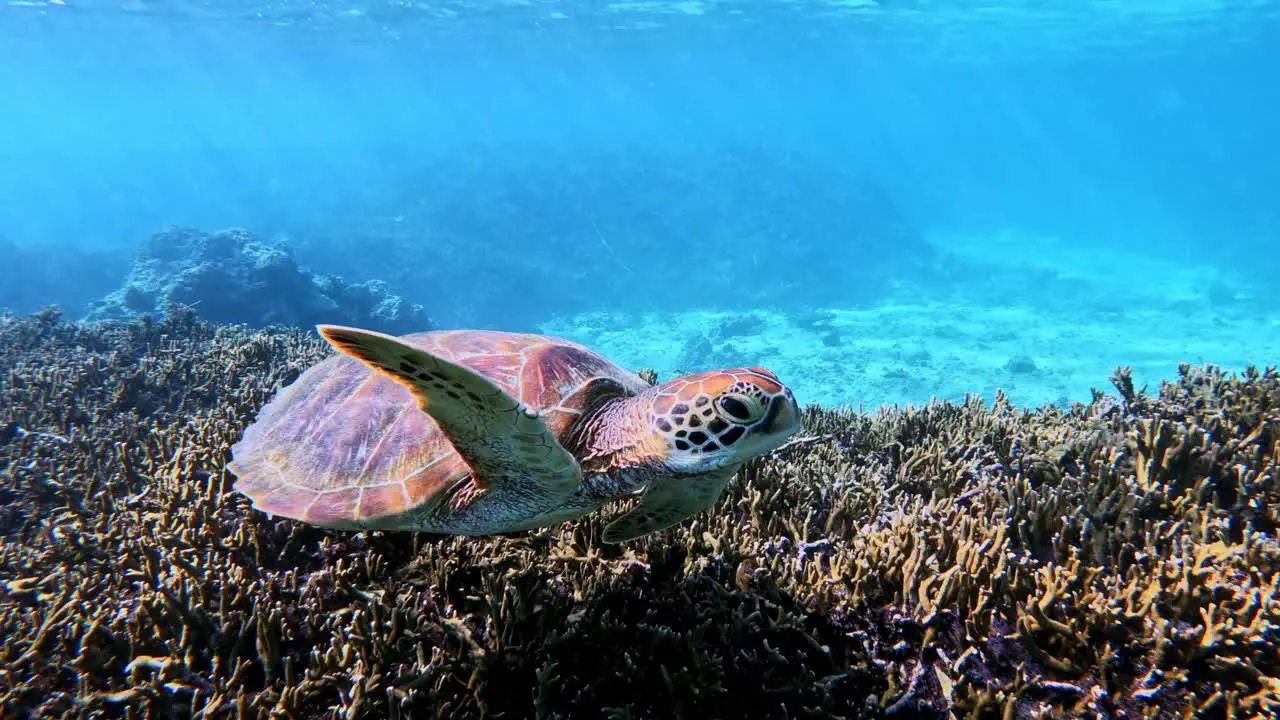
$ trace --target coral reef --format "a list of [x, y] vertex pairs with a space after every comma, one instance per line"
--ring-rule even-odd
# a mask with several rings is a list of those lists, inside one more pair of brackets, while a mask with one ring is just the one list
[[1090, 403], [1031, 411], [975, 399], [866, 413], [809, 407], [804, 438], [746, 468], [712, 512], [646, 540], [617, 547], [598, 543], [603, 524], [625, 507], [554, 529], [486, 539], [328, 532], [259, 515], [228, 488], [227, 449], [273, 391], [330, 350], [306, 332], [209, 325], [181, 309], [160, 321], [82, 326], [48, 313], [0, 323], [0, 633], [0, 715], [7, 717], [548, 717], [969, 717], [1241, 717], [1280, 709], [1279, 549], [1280, 377], [1273, 369], [1230, 376], [1212, 367], [1183, 367], [1176, 380], [1147, 395], [1124, 369], [1110, 378], [1119, 395], [1096, 392]]
[[145, 313], [160, 314], [172, 305], [194, 307], [201, 317], [214, 322], [241, 323], [253, 326], [282, 325], [310, 326], [320, 322], [337, 322], [400, 334], [420, 330], [430, 325], [422, 307], [390, 294], [382, 281], [351, 284], [336, 276], [316, 275], [299, 266], [289, 249], [276, 244], [263, 242], [245, 230], [232, 229], [206, 234], [190, 229], [172, 228], [152, 236], [136, 257], [123, 286], [93, 305], [87, 320], [135, 320]]
[[1039, 368], [1034, 359], [1029, 356], [1020, 354], [1010, 358], [1003, 366], [1005, 370], [1014, 375], [1031, 375], [1039, 372]]
[[696, 333], [685, 338], [675, 361], [680, 370], [680, 374], [717, 367], [732, 367], [743, 354], [737, 347], [735, 341], [765, 334], [768, 326], [767, 319], [756, 313], [727, 312], [713, 317], [707, 327], [701, 328]]

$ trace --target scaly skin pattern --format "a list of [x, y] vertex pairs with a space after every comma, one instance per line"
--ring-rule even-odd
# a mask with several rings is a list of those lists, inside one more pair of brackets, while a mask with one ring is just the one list
[[714, 476], [722, 486], [744, 462], [778, 447], [799, 428], [799, 409], [791, 391], [770, 372], [757, 367], [709, 371], [672, 380], [633, 397], [616, 398], [602, 404], [572, 427], [564, 440], [567, 448], [578, 457], [585, 477], [581, 487], [567, 501], [530, 510], [527, 503], [515, 514], [504, 491], [476, 494], [465, 486], [458, 491], [470, 494], [465, 503], [441, 503], [424, 519], [418, 530], [467, 535], [489, 534], [536, 528], [576, 519], [609, 503], [640, 493], [661, 483], [686, 484], [692, 493], [701, 481]]
[[[484, 535], [541, 527], [576, 518], [614, 500], [642, 493], [640, 506], [609, 527], [608, 538], [631, 538], [661, 529], [711, 506], [740, 464], [782, 444], [799, 427], [799, 412], [791, 392], [769, 371], [755, 367], [702, 372], [653, 387], [587, 348], [556, 338], [489, 331], [434, 332], [394, 337], [355, 328], [321, 326], [322, 333], [341, 353], [310, 368], [271, 401], [234, 447], [230, 470], [238, 476], [236, 487], [262, 511], [333, 529], [414, 530], [445, 534]], [[559, 456], [574, 463], [579, 480], [559, 491], [554, 484], [566, 474], [546, 444], [558, 445]]]
[[[449, 437], [396, 376], [365, 359], [366, 350], [353, 347], [349, 339], [331, 343], [341, 352], [311, 367], [269, 402], [235, 445], [229, 469], [237, 476], [236, 488], [263, 512], [333, 529], [412, 529], [423, 524], [443, 498], [466, 499], [455, 492], [472, 480], [473, 472]], [[491, 331], [428, 331], [390, 339], [395, 343], [466, 368], [485, 377], [512, 400], [495, 400], [503, 405], [518, 403], [537, 412], [556, 440], [599, 403], [595, 394], [574, 392], [593, 383], [613, 387], [614, 394], [636, 395], [650, 386], [586, 348], [557, 338]], [[537, 483], [504, 482], [515, 519], [539, 510]], [[482, 473], [478, 485], [482, 487], [495, 479]], [[447, 393], [458, 388], [445, 387], [435, 392]]]

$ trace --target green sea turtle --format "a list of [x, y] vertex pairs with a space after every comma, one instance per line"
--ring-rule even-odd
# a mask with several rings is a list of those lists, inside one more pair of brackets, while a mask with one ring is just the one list
[[736, 470], [747, 460], [779, 447], [799, 429], [800, 413], [792, 392], [767, 370], [751, 367], [703, 372], [652, 386], [583, 346], [555, 337], [481, 330], [433, 331], [397, 337], [355, 328], [323, 325], [317, 329], [341, 353], [312, 366], [268, 403], [232, 450], [230, 469], [237, 477], [236, 487], [261, 511], [328, 528], [406, 530], [463, 535], [486, 535], [536, 528], [578, 518], [612, 501], [643, 493], [636, 507], [607, 526], [602, 540], [614, 544], [662, 530], [712, 506]]

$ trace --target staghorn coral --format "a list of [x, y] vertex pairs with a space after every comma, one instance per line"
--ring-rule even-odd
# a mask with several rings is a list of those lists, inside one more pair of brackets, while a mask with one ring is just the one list
[[1134, 391], [1127, 370], [1113, 375], [1122, 398], [1097, 392], [1089, 405], [1020, 411], [1003, 398], [880, 410], [875, 414], [808, 408], [806, 438], [747, 467], [714, 511], [672, 530], [620, 548], [596, 542], [605, 522], [621, 509], [559, 528], [488, 539], [326, 532], [251, 512], [222, 469], [230, 444], [271, 393], [329, 350], [303, 332], [215, 326], [181, 312], [158, 322], [80, 327], [51, 312], [0, 322], [0, 717], [777, 717], [1235, 717], [1274, 713], [1280, 701], [1277, 511], [1280, 452], [1280, 378], [1273, 370], [1230, 376], [1214, 368], [1184, 368], [1154, 396]]

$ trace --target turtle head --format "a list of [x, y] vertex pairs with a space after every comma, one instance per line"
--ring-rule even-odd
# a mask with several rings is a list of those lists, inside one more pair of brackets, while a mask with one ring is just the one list
[[665, 443], [668, 451], [667, 465], [681, 471], [708, 471], [739, 464], [777, 448], [800, 429], [800, 411], [792, 392], [772, 373], [761, 368], [751, 367], [708, 371], [675, 379], [653, 388], [649, 419], [653, 429]]

